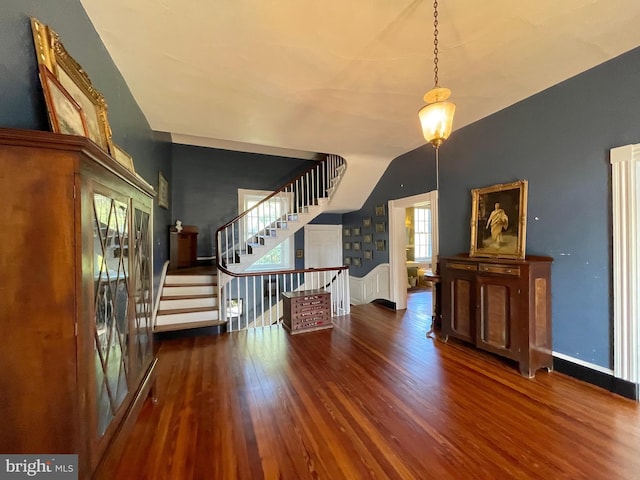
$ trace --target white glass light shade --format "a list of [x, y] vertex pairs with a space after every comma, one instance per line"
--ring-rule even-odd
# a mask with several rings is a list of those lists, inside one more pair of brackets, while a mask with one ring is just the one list
[[437, 147], [438, 147], [450, 136], [452, 129], [452, 124], [456, 106], [453, 102], [440, 101], [424, 106], [419, 112], [419, 116], [425, 140]]

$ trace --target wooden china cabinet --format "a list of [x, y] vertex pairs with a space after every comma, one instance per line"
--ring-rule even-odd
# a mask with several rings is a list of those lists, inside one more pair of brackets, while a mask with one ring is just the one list
[[553, 259], [549, 257], [529, 256], [522, 260], [469, 257], [465, 255], [441, 258], [442, 296], [442, 333], [446, 338], [450, 336], [473, 344], [479, 348], [516, 361], [523, 376], [532, 377], [539, 368], [552, 369], [551, 292], [551, 266]]
[[35, 131], [0, 129], [0, 303], [0, 453], [79, 454], [79, 479], [109, 477], [104, 472], [115, 463], [128, 429], [152, 388], [156, 361], [153, 344], [151, 319], [152, 303], [152, 223], [153, 189], [86, 138]]

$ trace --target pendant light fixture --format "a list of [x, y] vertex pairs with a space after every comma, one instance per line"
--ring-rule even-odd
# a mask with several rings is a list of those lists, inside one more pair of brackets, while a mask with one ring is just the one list
[[434, 0], [434, 88], [427, 92], [424, 96], [424, 100], [427, 104], [419, 112], [419, 116], [425, 140], [433, 145], [436, 151], [436, 189], [438, 189], [438, 149], [449, 136], [452, 130], [453, 117], [455, 112], [456, 107], [454, 103], [446, 101], [451, 96], [451, 91], [447, 88], [439, 87], [438, 70], [438, 1]]

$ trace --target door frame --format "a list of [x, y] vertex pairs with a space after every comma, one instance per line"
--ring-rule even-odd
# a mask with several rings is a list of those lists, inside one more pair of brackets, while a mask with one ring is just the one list
[[411, 207], [418, 203], [430, 201], [432, 213], [432, 234], [433, 238], [432, 257], [432, 266], [436, 265], [439, 248], [438, 217], [438, 191], [434, 190], [429, 192], [394, 200], [388, 201], [389, 221], [389, 252], [390, 274], [390, 285], [391, 301], [395, 303], [396, 310], [407, 309], [406, 266], [405, 213], [407, 207]]

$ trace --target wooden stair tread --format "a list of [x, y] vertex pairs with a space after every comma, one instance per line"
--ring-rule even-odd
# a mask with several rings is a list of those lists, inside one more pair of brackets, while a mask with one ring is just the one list
[[218, 311], [217, 307], [213, 307], [207, 306], [209, 307], [197, 307], [174, 309], [167, 309], [159, 310], [157, 313], [158, 316], [163, 315], [169, 315], [190, 313], [205, 312], [209, 311], [216, 312]]
[[216, 286], [219, 284], [215, 283], [175, 283], [165, 282], [163, 287], [193, 287], [212, 286]]
[[200, 295], [165, 295], [161, 296], [160, 300], [181, 300], [200, 299], [217, 298], [217, 294], [204, 294]]
[[209, 320], [203, 321], [177, 324], [161, 325], [156, 325], [153, 332], [164, 332], [180, 330], [185, 330], [193, 328], [197, 328], [226, 325], [229, 322], [226, 320]]

